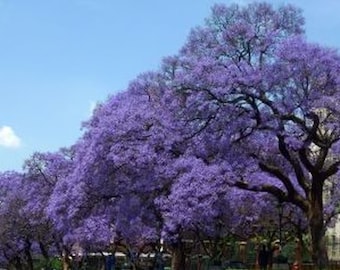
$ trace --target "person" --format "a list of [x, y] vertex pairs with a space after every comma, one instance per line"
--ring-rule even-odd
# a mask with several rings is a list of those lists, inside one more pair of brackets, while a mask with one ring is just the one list
[[155, 268], [153, 269], [158, 270], [164, 270], [164, 261], [162, 252], [157, 252], [155, 258]]
[[267, 269], [268, 261], [268, 257], [269, 253], [268, 253], [265, 245], [263, 244], [258, 256], [258, 262], [261, 270], [265, 270]]
[[105, 270], [114, 270], [115, 268], [115, 256], [114, 254], [110, 254], [106, 257], [105, 264]]

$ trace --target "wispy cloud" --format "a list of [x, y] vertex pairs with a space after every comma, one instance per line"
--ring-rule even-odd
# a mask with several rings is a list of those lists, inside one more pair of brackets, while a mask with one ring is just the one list
[[21, 139], [16, 135], [13, 129], [9, 126], [4, 126], [0, 127], [0, 146], [2, 146], [8, 148], [16, 148], [20, 147], [21, 143]]
[[91, 116], [92, 116], [94, 111], [97, 106], [98, 102], [92, 101], [90, 103], [90, 109], [89, 107], [90, 115]]

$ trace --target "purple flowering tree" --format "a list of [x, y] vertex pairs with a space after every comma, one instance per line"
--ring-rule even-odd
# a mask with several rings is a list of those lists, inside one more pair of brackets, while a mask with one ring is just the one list
[[99, 244], [104, 249], [108, 237], [109, 225], [107, 221], [107, 217], [100, 211], [90, 211], [98, 202], [98, 198], [93, 197], [84, 199], [86, 190], [84, 190], [85, 182], [83, 183], [74, 176], [78, 165], [76, 156], [84, 154], [83, 140], [79, 140], [78, 142], [55, 157], [55, 163], [48, 168], [49, 175], [53, 176], [56, 173], [57, 180], [47, 202], [47, 206], [45, 211], [49, 219], [51, 220], [55, 230], [55, 239], [58, 240], [57, 245], [58, 253], [63, 257], [63, 269], [70, 269], [72, 261], [69, 259], [72, 257], [74, 263], [81, 261], [86, 252], [97, 251]]
[[7, 172], [1, 173], [0, 178], [1, 202], [0, 209], [0, 256], [1, 265], [9, 268], [13, 267], [20, 270], [25, 269], [33, 269], [32, 252], [32, 246], [34, 239], [34, 232], [30, 230], [30, 217], [23, 212], [23, 208], [25, 207], [27, 201], [27, 197], [23, 188], [23, 183], [24, 175], [19, 173], [9, 171]]
[[[219, 247], [223, 241], [228, 238], [234, 238], [240, 240], [247, 239], [253, 236], [256, 229], [254, 225], [260, 223], [260, 218], [266, 213], [258, 206], [262, 200], [260, 195], [230, 187], [229, 183], [229, 179], [233, 177], [233, 173], [229, 169], [228, 164], [210, 164], [198, 157], [183, 155], [174, 162], [171, 169], [174, 173], [173, 177], [174, 181], [171, 187], [170, 193], [159, 197], [157, 201], [161, 208], [164, 219], [164, 227], [163, 231], [166, 242], [175, 244], [179, 247], [177, 251], [177, 256], [181, 258], [184, 254], [183, 250], [198, 247], [213, 259], [218, 261], [227, 258], [222, 258], [222, 251]], [[174, 263], [173, 269], [184, 269], [184, 259]], [[191, 244], [187, 247], [184, 240], [190, 240]], [[180, 252], [182, 248], [182, 255]], [[205, 244], [209, 241], [208, 245]]]
[[34, 240], [39, 248], [39, 253], [44, 257], [46, 268], [50, 270], [50, 261], [53, 256], [63, 254], [63, 234], [56, 229], [54, 217], [49, 214], [47, 210], [52, 195], [58, 182], [62, 181], [72, 170], [73, 166], [72, 157], [72, 151], [66, 148], [54, 153], [49, 152], [43, 153], [36, 152], [25, 162], [24, 169], [23, 189], [27, 200], [25, 205], [22, 209], [22, 212], [29, 217], [30, 229], [34, 234]]
[[[321, 267], [327, 264], [325, 241], [325, 230], [338, 213], [339, 183], [339, 117], [340, 57], [335, 51], [307, 42], [303, 34], [303, 19], [299, 10], [288, 5], [275, 9], [267, 3], [254, 3], [245, 7], [215, 5], [204, 26], [193, 29], [186, 44], [178, 55], [165, 59], [159, 73], [146, 73], [133, 80], [127, 90], [112, 97], [97, 107], [91, 119], [84, 124], [84, 134], [70, 149], [52, 153], [37, 153], [27, 161], [25, 175], [10, 173], [1, 175], [4, 199], [0, 209], [2, 217], [8, 215], [23, 226], [11, 231], [4, 219], [2, 242], [20, 252], [34, 242], [39, 244], [42, 253], [48, 258], [52, 245], [67, 258], [74, 246], [80, 246], [89, 251], [103, 248], [119, 242], [125, 246], [128, 253], [140, 253], [147, 244], [159, 249], [161, 237], [171, 243], [174, 251], [174, 269], [184, 269], [184, 260], [179, 248], [182, 238], [194, 230], [203, 237], [222, 237], [226, 232], [245, 238], [254, 234], [276, 210], [276, 204], [285, 205], [285, 215], [293, 220], [292, 227], [308, 224], [314, 263]], [[34, 229], [34, 234], [21, 229], [27, 225]], [[22, 198], [17, 204], [12, 198]]]
[[104, 103], [97, 107], [92, 117], [84, 126], [85, 133], [74, 146], [75, 152], [75, 167], [72, 173], [62, 181], [58, 182], [51, 200], [50, 211], [59, 217], [57, 227], [67, 232], [69, 239], [78, 240], [83, 247], [96, 243], [100, 247], [108, 246], [111, 242], [123, 244], [128, 250], [139, 253], [145, 245], [159, 243], [163, 224], [163, 220], [159, 208], [155, 203], [155, 198], [168, 190], [172, 180], [168, 177], [166, 168], [177, 155], [172, 148], [173, 143], [177, 138], [176, 132], [171, 131], [174, 127], [169, 120], [170, 114], [163, 108], [160, 100], [167, 87], [159, 74], [149, 73], [140, 76], [129, 85], [128, 90], [111, 97]]
[[231, 184], [250, 191], [271, 193], [279, 203], [291, 203], [300, 209], [308, 221], [312, 245], [313, 262], [320, 266], [326, 265], [328, 260], [325, 243], [325, 232], [328, 223], [337, 212], [338, 190], [339, 142], [339, 114], [338, 105], [340, 80], [339, 76], [340, 66], [339, 55], [334, 51], [306, 41], [303, 35], [303, 20], [300, 11], [289, 5], [276, 9], [265, 3], [254, 3], [246, 7], [217, 5], [213, 7], [212, 16], [206, 20], [206, 26], [195, 28], [191, 33], [187, 42], [179, 55], [171, 59], [174, 68], [172, 84], [182, 103], [183, 115], [193, 131], [192, 136], [202, 140], [208, 136], [221, 138], [220, 148], [225, 146], [227, 150], [223, 157], [233, 168], [234, 174], [238, 176], [237, 180], [230, 179]]

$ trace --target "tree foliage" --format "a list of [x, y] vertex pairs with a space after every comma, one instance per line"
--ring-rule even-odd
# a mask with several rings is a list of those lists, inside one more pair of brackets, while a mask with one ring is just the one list
[[[278, 204], [285, 206], [283, 216], [286, 226], [299, 232], [309, 229], [314, 262], [321, 266], [327, 263], [324, 238], [326, 229], [333, 221], [339, 210], [339, 116], [340, 58], [336, 51], [307, 41], [304, 35], [304, 22], [301, 11], [289, 5], [276, 8], [266, 3], [254, 3], [247, 6], [229, 5], [214, 5], [210, 16], [202, 26], [194, 28], [179, 53], [164, 59], [159, 70], [142, 74], [130, 83], [126, 91], [111, 96], [96, 108], [91, 119], [84, 123], [84, 133], [72, 147], [53, 153], [36, 153], [26, 162], [24, 174], [8, 172], [1, 175], [2, 201], [0, 215], [18, 223], [11, 229], [3, 219], [0, 249], [4, 253], [3, 245], [12, 246], [14, 255], [3, 254], [5, 260], [14, 260], [23, 243], [38, 244], [43, 254], [72, 252], [72, 248], [79, 245], [89, 251], [107, 248], [113, 243], [126, 246], [127, 251], [141, 253], [148, 246], [159, 251], [162, 238], [178, 254], [183, 239], [190, 236], [196, 240], [222, 238], [228, 234], [243, 239], [259, 234], [267, 224], [272, 223]], [[183, 260], [173, 263], [179, 268], [183, 267]], [[28, 224], [35, 231], [26, 230]]]

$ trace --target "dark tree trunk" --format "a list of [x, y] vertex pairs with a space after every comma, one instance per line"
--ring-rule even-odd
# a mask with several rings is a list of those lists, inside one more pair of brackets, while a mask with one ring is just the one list
[[33, 264], [33, 260], [31, 252], [31, 245], [30, 241], [26, 239], [25, 248], [24, 250], [26, 262], [27, 262], [27, 268], [28, 270], [32, 270], [34, 269]]
[[23, 265], [21, 260], [20, 257], [16, 256], [18, 257], [15, 257], [14, 261], [15, 269], [18, 270], [23, 270]]
[[323, 181], [313, 181], [311, 197], [311, 203], [309, 217], [309, 222], [310, 232], [312, 244], [312, 259], [315, 266], [319, 269], [323, 269], [327, 268], [328, 264], [328, 259], [326, 243], [325, 238], [325, 231], [326, 231], [324, 222], [323, 211]]
[[173, 248], [171, 264], [171, 269], [174, 270], [184, 270], [186, 269], [185, 260], [184, 244], [180, 241], [174, 245], [173, 245], [172, 249]]
[[41, 253], [45, 260], [45, 264], [46, 270], [50, 270], [51, 268], [51, 263], [49, 255], [47, 249], [46, 249], [44, 244], [41, 242], [39, 242], [39, 246], [41, 251]]
[[326, 243], [325, 238], [325, 234], [322, 222], [320, 225], [320, 221], [315, 220], [311, 220], [310, 228], [312, 245], [312, 258], [313, 262], [317, 268], [318, 269], [326, 269], [328, 265], [328, 259]]

